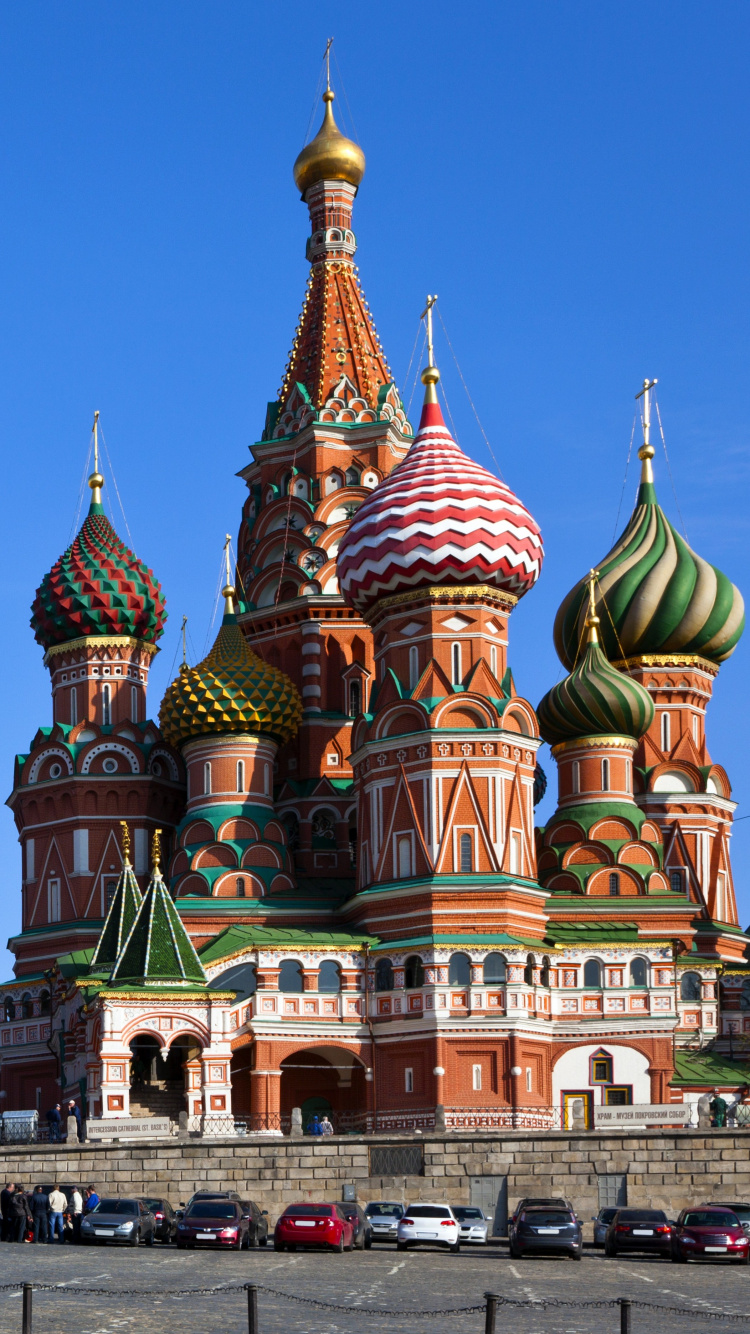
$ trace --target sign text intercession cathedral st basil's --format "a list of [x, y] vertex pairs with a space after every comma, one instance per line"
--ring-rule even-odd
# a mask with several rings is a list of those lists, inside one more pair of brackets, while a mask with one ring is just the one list
[[[150, 721], [146, 685], [165, 619], [165, 596], [150, 569], [121, 541], [102, 508], [99, 466], [91, 477], [92, 503], [79, 534], [38, 586], [30, 622], [52, 680], [52, 716], [16, 758], [11, 807], [22, 843], [22, 932], [11, 941], [17, 975], [1, 991], [0, 1082], [4, 1109], [41, 1108], [73, 1095], [91, 1118], [188, 1114], [190, 1128], [225, 1128], [231, 1116], [254, 1132], [287, 1130], [293, 1108], [330, 1115], [339, 1130], [593, 1125], [597, 1107], [692, 1102], [708, 1088], [745, 1083], [742, 1034], [750, 1029], [750, 942], [738, 923], [729, 851], [733, 806], [729, 776], [709, 755], [705, 720], [716, 676], [743, 632], [742, 597], [726, 576], [693, 551], [667, 520], [657, 498], [650, 439], [651, 385], [641, 395], [644, 434], [638, 502], [620, 538], [567, 595], [555, 619], [554, 641], [566, 675], [535, 707], [523, 695], [523, 666], [508, 653], [513, 609], [540, 577], [544, 548], [538, 524], [510, 488], [461, 452], [443, 420], [430, 335], [420, 422], [413, 433], [359, 280], [351, 212], [365, 166], [362, 150], [338, 131], [328, 89], [322, 127], [295, 162], [295, 179], [310, 213], [309, 280], [282, 385], [242, 476], [248, 486], [220, 632], [203, 662], [182, 668]], [[536, 751], [548, 741], [558, 772], [558, 809], [541, 829], [533, 812], [546, 783]]]

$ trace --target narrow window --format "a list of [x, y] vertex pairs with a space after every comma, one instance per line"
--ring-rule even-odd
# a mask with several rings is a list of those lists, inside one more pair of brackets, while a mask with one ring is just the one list
[[355, 680], [349, 683], [349, 716], [353, 718], [358, 716], [361, 711], [361, 693], [360, 682]]
[[647, 967], [646, 960], [642, 958], [636, 958], [631, 963], [630, 969], [631, 979], [631, 985], [637, 987], [642, 988], [647, 985]]
[[78, 723], [77, 687], [72, 687], [70, 691], [70, 723], [73, 727]]
[[506, 982], [506, 962], [503, 956], [496, 952], [494, 952], [485, 957], [483, 972], [483, 980], [485, 985], [490, 984], [501, 984]]
[[404, 969], [404, 985], [406, 989], [418, 989], [424, 986], [424, 966], [421, 957], [417, 955], [412, 955], [407, 958]]
[[33, 838], [27, 840], [25, 847], [26, 855], [26, 877], [27, 881], [33, 881], [35, 878], [35, 842]]
[[109, 684], [102, 685], [102, 724], [106, 726], [111, 724], [111, 688]]
[[246, 898], [246, 883], [245, 878], [239, 876], [236, 880], [236, 896], [239, 898]]
[[409, 687], [411, 691], [416, 688], [419, 678], [419, 651], [417, 646], [412, 645], [409, 650]]
[[720, 871], [717, 875], [716, 916], [718, 921], [726, 921], [726, 875]]
[[376, 992], [392, 991], [394, 987], [393, 969], [391, 960], [387, 958], [381, 958], [376, 962], [375, 979]]
[[493, 675], [497, 678], [497, 647], [493, 644], [490, 648], [490, 668]]
[[602, 792], [606, 792], [610, 790], [610, 766], [609, 759], [604, 758], [601, 762], [601, 788]]
[[48, 882], [48, 922], [59, 922], [61, 915], [60, 890], [60, 879], [50, 879]]
[[678, 869], [669, 871], [670, 888], [672, 892], [679, 893], [683, 893], [683, 875], [682, 870]]
[[407, 836], [403, 836], [398, 839], [397, 850], [398, 848], [398, 875], [403, 878], [410, 877], [412, 873], [411, 860], [411, 839]]
[[203, 767], [204, 785], [204, 794], [207, 795], [211, 794], [211, 766], [210, 762], [206, 762]]
[[630, 759], [626, 759], [625, 764], [625, 788], [626, 792], [632, 792], [632, 762]]
[[510, 874], [520, 874], [521, 851], [520, 844], [520, 835], [516, 833], [511, 833], [510, 838]]
[[535, 960], [533, 954], [528, 954], [526, 963], [524, 969], [524, 983], [528, 986], [534, 985], [534, 978]]
[[245, 789], [245, 768], [244, 761], [240, 760], [237, 763], [236, 778], [237, 793], [244, 793]]
[[139, 722], [138, 713], [138, 690], [136, 686], [131, 686], [131, 720], [135, 723]]
[[532, 1068], [526, 1067], [526, 1092], [532, 1092]]
[[661, 716], [661, 747], [664, 752], [668, 752], [671, 748], [671, 738], [670, 715], [665, 711]]
[[583, 985], [586, 987], [600, 987], [602, 982], [601, 973], [601, 966], [598, 960], [594, 959], [588, 959], [585, 963], [584, 968]]
[[618, 872], [611, 872], [609, 875], [609, 896], [615, 897], [620, 895], [620, 877]]
[[580, 791], [580, 765], [579, 761], [573, 761], [571, 769], [571, 786], [573, 794], [578, 794]]
[[103, 916], [108, 911], [114, 898], [117, 886], [117, 880], [109, 878], [104, 881], [104, 893]]
[[692, 721], [692, 726], [694, 743], [698, 746], [700, 744], [699, 729], [699, 719], [697, 715], [694, 715]]
[[468, 833], [462, 833], [459, 838], [460, 852], [460, 871], [463, 873], [471, 873], [473, 869], [472, 846], [472, 836]]
[[452, 681], [453, 685], [460, 685], [462, 680], [461, 663], [461, 645], [455, 642], [452, 647]]
[[413, 1076], [413, 1068], [409, 1067], [406, 1067], [404, 1072], [405, 1078], [405, 1093], [412, 1093], [414, 1085]]
[[481, 1091], [482, 1085], [482, 1068], [481, 1064], [474, 1064], [472, 1067], [472, 1086], [474, 1091]]
[[264, 764], [264, 795], [269, 796], [271, 792], [271, 772], [269, 764]]

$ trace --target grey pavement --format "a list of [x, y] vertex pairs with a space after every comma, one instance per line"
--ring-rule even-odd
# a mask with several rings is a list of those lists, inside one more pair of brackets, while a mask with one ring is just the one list
[[[520, 1300], [552, 1298], [574, 1302], [623, 1297], [655, 1303], [658, 1308], [688, 1308], [689, 1318], [668, 1311], [633, 1308], [633, 1334], [689, 1334], [693, 1331], [750, 1330], [750, 1268], [708, 1264], [679, 1266], [646, 1257], [608, 1259], [588, 1248], [581, 1263], [563, 1259], [510, 1260], [505, 1245], [473, 1250], [465, 1246], [458, 1256], [423, 1249], [399, 1255], [394, 1246], [376, 1246], [369, 1252], [276, 1254], [271, 1248], [239, 1253], [179, 1252], [173, 1247], [140, 1248], [0, 1245], [0, 1284], [19, 1281], [61, 1285], [55, 1292], [35, 1292], [33, 1334], [192, 1334], [247, 1334], [247, 1306], [244, 1292], [197, 1295], [184, 1291], [195, 1287], [254, 1282], [288, 1294], [343, 1304], [348, 1310], [325, 1311], [261, 1291], [259, 1295], [259, 1334], [382, 1334], [484, 1334], [483, 1314], [417, 1317], [415, 1313], [482, 1303], [486, 1289]], [[619, 1308], [514, 1308], [500, 1306], [496, 1334], [620, 1334]], [[21, 1296], [0, 1292], [0, 1334], [21, 1334]], [[136, 1296], [86, 1294], [84, 1288], [136, 1289]], [[402, 1311], [398, 1317], [364, 1314], [362, 1307]], [[716, 1320], [718, 1314], [741, 1316], [740, 1320]]]

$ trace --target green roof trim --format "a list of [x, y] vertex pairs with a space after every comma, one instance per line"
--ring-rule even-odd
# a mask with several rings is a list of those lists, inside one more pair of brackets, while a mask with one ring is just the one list
[[378, 937], [343, 932], [309, 931], [298, 928], [267, 927], [253, 924], [239, 924], [228, 927], [200, 949], [199, 956], [202, 966], [209, 966], [219, 960], [236, 954], [241, 951], [259, 947], [273, 948], [278, 947], [306, 949], [358, 949], [366, 946], [378, 946]]
[[557, 922], [548, 924], [547, 939], [561, 944], [577, 942], [598, 942], [611, 941], [615, 943], [630, 941], [641, 943], [637, 923], [616, 923], [596, 922], [592, 923]]
[[739, 1086], [750, 1082], [750, 1059], [744, 1061], [730, 1060], [728, 1056], [710, 1051], [697, 1052], [677, 1047], [675, 1054], [675, 1074], [670, 1083], [674, 1085], [734, 1085]]
[[380, 952], [394, 951], [409, 948], [452, 945], [489, 945], [544, 949], [546, 943], [538, 938], [515, 937], [502, 932], [481, 934], [456, 932], [447, 934], [435, 934], [405, 938], [395, 941], [381, 941], [377, 947]]
[[159, 984], [164, 983], [205, 984], [207, 979], [202, 965], [159, 872], [155, 871], [128, 936], [111, 974], [111, 984], [120, 986], [131, 983]]

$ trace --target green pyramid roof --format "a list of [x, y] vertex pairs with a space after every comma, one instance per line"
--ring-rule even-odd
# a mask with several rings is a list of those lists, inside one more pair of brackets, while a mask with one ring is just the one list
[[142, 895], [130, 863], [126, 861], [124, 865], [98, 941], [91, 962], [91, 968], [95, 970], [114, 967], [135, 920], [142, 902]]
[[111, 974], [110, 983], [120, 985], [128, 981], [137, 985], [180, 984], [207, 984], [206, 974], [186, 930], [181, 921], [159, 871], [155, 870], [129, 933]]

